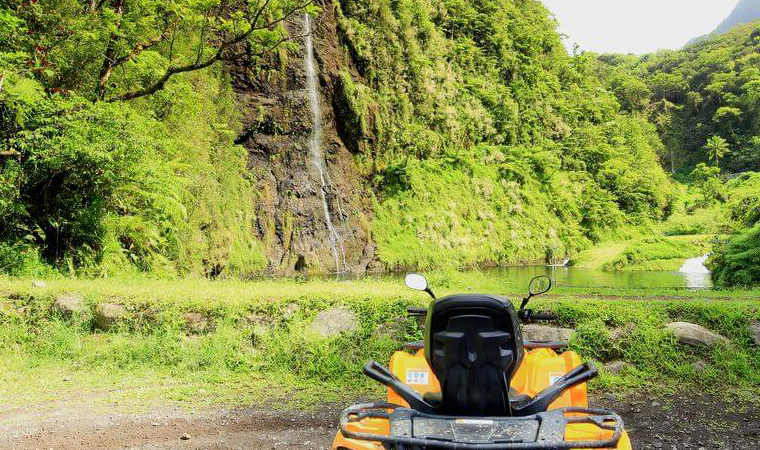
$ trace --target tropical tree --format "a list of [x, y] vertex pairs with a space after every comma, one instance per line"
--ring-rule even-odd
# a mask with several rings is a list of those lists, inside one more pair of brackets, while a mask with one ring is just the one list
[[709, 159], [714, 161], [716, 166], [719, 165], [719, 161], [727, 154], [730, 153], [730, 149], [726, 140], [719, 136], [713, 136], [708, 139], [704, 147], [707, 152]]

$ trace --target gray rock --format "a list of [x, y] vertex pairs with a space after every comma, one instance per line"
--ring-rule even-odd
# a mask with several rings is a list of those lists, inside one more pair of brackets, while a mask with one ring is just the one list
[[183, 315], [183, 319], [187, 328], [192, 332], [197, 333], [202, 333], [207, 330], [208, 324], [208, 318], [202, 314], [197, 312], [188, 312]]
[[349, 332], [358, 329], [358, 321], [354, 312], [350, 310], [342, 308], [334, 308], [319, 313], [309, 327], [310, 330], [324, 337], [331, 337], [339, 334], [342, 332]]
[[42, 288], [46, 286], [46, 283], [43, 281], [38, 280], [34, 280], [31, 284], [32, 284], [32, 287], [38, 288]]
[[524, 340], [537, 341], [545, 341], [566, 342], [570, 340], [574, 331], [573, 329], [534, 324], [527, 324], [522, 327], [522, 332]]
[[694, 369], [695, 371], [700, 372], [706, 370], [708, 366], [706, 362], [700, 360], [695, 362], [694, 361], [691, 365]]
[[747, 328], [755, 344], [755, 345], [760, 347], [760, 321], [752, 321], [748, 326]]
[[678, 339], [680, 343], [692, 346], [706, 346], [711, 347], [716, 345], [721, 342], [728, 343], [728, 339], [709, 330], [699, 325], [685, 322], [674, 322], [666, 325], [666, 329], [672, 332]]
[[299, 305], [295, 303], [291, 303], [285, 307], [282, 314], [284, 319], [288, 320], [294, 316], [300, 309]]
[[101, 303], [96, 306], [94, 314], [95, 320], [98, 327], [99, 328], [106, 331], [114, 327], [119, 322], [127, 317], [127, 311], [123, 306], [112, 303]]
[[610, 373], [615, 375], [619, 374], [629, 366], [629, 364], [620, 360], [616, 360], [618, 361], [613, 361], [608, 363], [603, 366], [604, 370]]
[[609, 334], [610, 338], [613, 342], [618, 342], [622, 341], [630, 334], [634, 331], [633, 327], [629, 325], [626, 326], [613, 328], [609, 330]]
[[52, 312], [67, 318], [71, 318], [77, 316], [85, 311], [86, 307], [82, 299], [78, 294], [68, 293], [57, 296], [51, 308]]
[[381, 324], [373, 331], [372, 338], [375, 339], [383, 339], [393, 341], [399, 341], [405, 330], [406, 321], [406, 317], [396, 317], [390, 322]]
[[248, 315], [243, 319], [247, 324], [252, 326], [258, 328], [268, 327], [272, 322], [272, 318], [262, 313], [253, 313]]

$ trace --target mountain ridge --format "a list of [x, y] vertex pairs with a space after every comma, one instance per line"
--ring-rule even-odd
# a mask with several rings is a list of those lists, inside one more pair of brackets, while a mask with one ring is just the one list
[[718, 25], [714, 31], [708, 34], [691, 39], [686, 45], [690, 45], [696, 43], [713, 36], [724, 34], [739, 25], [752, 22], [760, 19], [760, 0], [740, 0], [728, 16]]

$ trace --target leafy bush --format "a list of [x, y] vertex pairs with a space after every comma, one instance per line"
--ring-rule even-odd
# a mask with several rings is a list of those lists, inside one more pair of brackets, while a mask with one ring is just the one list
[[745, 287], [760, 285], [760, 225], [757, 225], [732, 237], [716, 247], [708, 262], [708, 266], [713, 272], [713, 280], [718, 287], [747, 286]]

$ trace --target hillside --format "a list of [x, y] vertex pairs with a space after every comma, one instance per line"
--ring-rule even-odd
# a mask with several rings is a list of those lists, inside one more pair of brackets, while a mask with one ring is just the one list
[[737, 25], [749, 23], [760, 19], [760, 1], [756, 0], [740, 0], [735, 8], [723, 22], [718, 26], [714, 32], [714, 34], [723, 34], [729, 31]]
[[724, 34], [728, 32], [736, 26], [760, 20], [760, 0], [739, 0], [739, 2], [729, 15], [724, 19], [712, 33], [690, 40], [687, 45], [693, 44], [709, 38], [710, 37]]
[[758, 109], [758, 88], [760, 84], [760, 58], [757, 53], [760, 24], [748, 24], [737, 27], [724, 35], [715, 37], [677, 51], [664, 51], [639, 57], [619, 55], [604, 55], [599, 58], [604, 63], [599, 74], [616, 93], [620, 102], [632, 110], [649, 116], [651, 122], [657, 125], [662, 139], [669, 149], [667, 162], [675, 170], [690, 171], [700, 162], [715, 162], [707, 145], [709, 139], [718, 138], [725, 142], [726, 149], [718, 158], [721, 167], [732, 172], [760, 171], [760, 145], [757, 115]]
[[667, 216], [672, 198], [669, 181], [657, 163], [663, 147], [653, 127], [643, 116], [626, 112], [596, 76], [592, 56], [570, 57], [563, 51], [554, 21], [539, 1], [490, 0], [473, 4], [456, 0], [354, 1], [327, 2], [306, 8], [290, 0], [268, 2], [260, 12], [242, 9], [228, 21], [212, 3], [178, 2], [171, 9], [151, 0], [136, 4], [113, 0], [80, 8], [72, 2], [37, 2], [31, 9], [19, 0], [1, 9], [3, 40], [12, 44], [0, 54], [2, 129], [0, 165], [0, 264], [5, 272], [34, 274], [55, 271], [93, 275], [144, 271], [162, 276], [249, 276], [264, 272], [277, 273], [383, 270], [410, 267], [497, 265], [558, 259], [628, 227]]

